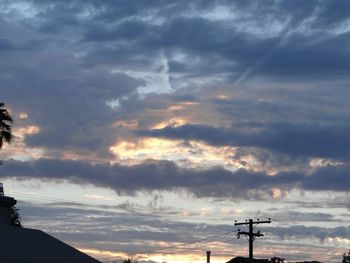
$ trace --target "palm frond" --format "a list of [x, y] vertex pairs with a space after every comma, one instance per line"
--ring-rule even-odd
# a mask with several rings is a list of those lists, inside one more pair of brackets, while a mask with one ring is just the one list
[[12, 136], [11, 123], [13, 123], [13, 120], [10, 114], [6, 108], [5, 109], [5, 104], [2, 102], [0, 102], [0, 150], [2, 147], [4, 142], [9, 143], [11, 142]]
[[12, 117], [8, 114], [10, 113], [6, 113], [4, 114], [0, 114], [0, 120], [1, 122], [6, 121], [12, 123], [13, 121]]
[[12, 134], [10, 132], [6, 131], [1, 131], [1, 137], [5, 142], [10, 143], [12, 139]]

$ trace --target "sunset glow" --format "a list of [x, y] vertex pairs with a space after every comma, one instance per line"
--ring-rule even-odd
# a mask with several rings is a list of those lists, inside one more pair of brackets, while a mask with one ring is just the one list
[[1, 115], [0, 173], [5, 195], [15, 197], [24, 227], [41, 230], [105, 263], [120, 263], [127, 258], [143, 263], [206, 262], [206, 251], [212, 251], [211, 263], [224, 263], [237, 256], [248, 257], [248, 236], [254, 237], [254, 257], [270, 259], [275, 256], [283, 258], [288, 262], [319, 261], [325, 263], [339, 263], [350, 248], [350, 103], [350, 50], [350, 2], [326, 0], [294, 1], [283, 0], [255, 1], [165, 1], [98, 1], [88, 0], [58, 1], [1, 0], [0, 5], [0, 91]]

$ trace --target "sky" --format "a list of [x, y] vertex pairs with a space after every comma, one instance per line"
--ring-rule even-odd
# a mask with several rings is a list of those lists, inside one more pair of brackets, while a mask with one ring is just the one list
[[255, 256], [261, 258], [279, 256], [291, 261], [312, 259], [331, 263], [340, 262], [342, 255], [350, 249], [349, 205], [350, 173], [350, 76], [350, 2], [325, 0], [208, 1], [124, 0], [107, 1], [89, 0], [0, 0], [0, 101], [5, 103], [13, 118], [13, 142], [0, 150], [0, 158], [5, 162], [0, 168], [0, 178], [6, 193], [17, 199], [24, 226], [43, 230], [103, 262], [116, 262], [125, 257], [148, 263], [204, 262], [207, 250], [212, 250], [212, 262], [225, 262], [235, 256], [247, 256], [249, 243], [245, 237], [236, 238], [238, 228], [233, 224], [250, 218], [264, 220], [271, 217], [272, 223], [255, 226], [265, 235], [255, 240]]

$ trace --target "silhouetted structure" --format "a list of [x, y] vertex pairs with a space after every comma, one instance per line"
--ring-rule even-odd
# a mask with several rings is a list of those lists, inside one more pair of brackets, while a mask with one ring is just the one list
[[284, 263], [285, 258], [284, 260], [284, 258], [274, 257], [272, 258], [271, 259], [271, 263]]
[[249, 219], [249, 221], [239, 223], [235, 222], [234, 226], [243, 225], [248, 225], [249, 227], [249, 232], [242, 231], [238, 230], [237, 238], [240, 238], [240, 235], [247, 235], [249, 238], [249, 256], [250, 262], [253, 262], [253, 243], [256, 237], [258, 237], [265, 236], [259, 232], [261, 231], [259, 231], [255, 233], [253, 231], [253, 225], [256, 224], [262, 224], [271, 223], [271, 220], [269, 219], [265, 221], [260, 221], [259, 219], [256, 221], [251, 220], [253, 219]]
[[15, 205], [17, 202], [14, 198], [7, 196], [4, 195], [4, 191], [2, 183], [0, 183], [0, 223], [9, 224], [11, 224], [12, 213], [12, 209]]
[[[250, 258], [240, 257], [236, 257], [225, 263], [228, 263], [265, 263], [282, 263], [284, 262], [284, 258], [274, 257], [270, 259], [253, 259], [252, 262]], [[292, 263], [320, 263], [322, 262], [316, 261], [305, 261], [301, 262], [297, 261], [299, 262], [289, 262]]]
[[269, 263], [271, 262], [267, 259], [253, 259], [251, 260], [250, 258], [240, 257], [236, 257], [226, 262], [227, 263], [252, 263], [250, 262], [255, 263]]
[[211, 251], [206, 251], [207, 259], [207, 263], [210, 263]]
[[0, 248], [1, 262], [18, 263], [74, 263], [102, 263], [64, 243], [57, 239], [41, 231], [37, 230], [15, 227], [4, 224], [0, 224], [0, 231], [1, 235], [0, 244]]
[[13, 215], [14, 205], [18, 202], [13, 198], [4, 195], [3, 187], [0, 183], [0, 231], [1, 235], [0, 242], [0, 248], [1, 262], [14, 263], [77, 263], [102, 263], [57, 239], [39, 230], [29, 229], [18, 227], [13, 227], [12, 220], [14, 220]]
[[[12, 136], [12, 132], [11, 125], [13, 121], [13, 120], [9, 112], [5, 107], [5, 104], [1, 102], [0, 103], [0, 150], [2, 147], [4, 142], [9, 143], [11, 142]], [[0, 163], [1, 165], [1, 161]]]
[[344, 253], [342, 263], [350, 263], [350, 249], [349, 251], [346, 255], [346, 253]]
[[132, 258], [128, 258], [126, 259], [125, 259], [121, 262], [124, 263], [138, 263], [138, 261], [136, 260], [130, 259]]

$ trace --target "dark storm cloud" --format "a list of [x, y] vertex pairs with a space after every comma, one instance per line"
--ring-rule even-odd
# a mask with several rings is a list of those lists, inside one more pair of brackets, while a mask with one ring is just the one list
[[[111, 125], [115, 118], [115, 113], [107, 106], [106, 102], [135, 92], [137, 87], [144, 82], [121, 73], [115, 74], [108, 73], [108, 69], [100, 68], [82, 68], [78, 59], [61, 53], [47, 55], [36, 53], [20, 56], [13, 54], [7, 56], [11, 61], [1, 61], [0, 66], [5, 77], [0, 80], [2, 99], [17, 112], [27, 112], [32, 123], [40, 127], [40, 133], [26, 138], [28, 146], [51, 147], [60, 149], [76, 147], [76, 150], [103, 150], [106, 145], [110, 144], [113, 140]], [[28, 61], [35, 61], [34, 64]]]
[[[316, 78], [344, 75], [348, 66], [349, 57], [348, 52], [335, 46], [347, 46], [350, 41], [346, 34], [332, 35], [317, 26], [319, 20], [333, 21], [335, 16], [343, 14], [339, 10], [346, 10], [347, 3], [343, 0], [333, 4], [329, 1], [324, 2], [314, 1], [304, 2], [272, 1], [268, 4], [254, 1], [247, 3], [224, 1], [219, 2], [197, 1], [179, 1], [175, 3], [166, 1], [141, 1], [133, 4], [128, 1], [99, 2], [93, 1], [34, 1], [34, 6], [38, 11], [35, 16], [41, 29], [48, 35], [55, 34], [54, 40], [46, 38], [49, 43], [72, 42], [77, 47], [81, 46], [87, 51], [86, 62], [93, 66], [98, 60], [100, 64], [108, 63], [108, 59], [112, 59], [114, 64], [127, 64], [141, 56], [145, 63], [151, 63], [155, 54], [165, 51], [168, 57], [170, 68], [173, 73], [190, 73], [189, 70], [200, 75], [222, 73], [231, 73], [231, 79], [236, 79], [263, 58], [263, 62], [254, 71], [253, 75], [294, 78], [299, 77], [311, 79]], [[231, 11], [233, 19], [227, 18], [214, 20], [198, 16], [199, 11], [208, 13], [218, 6]], [[307, 29], [307, 34], [292, 31], [315, 14], [314, 21]], [[275, 20], [274, 26], [286, 22], [286, 26], [277, 34], [268, 35], [270, 22]], [[190, 58], [180, 62], [172, 59], [172, 53], [179, 50]], [[208, 61], [207, 66], [197, 65], [190, 60], [191, 56], [198, 56], [203, 61]], [[59, 33], [69, 35], [71, 39], [57, 37]], [[345, 14], [335, 22], [340, 23], [345, 19]], [[239, 30], [234, 24], [243, 25]], [[109, 57], [104, 54], [107, 52], [114, 55]], [[123, 55], [129, 57], [120, 61]], [[314, 14], [317, 9], [322, 10], [318, 13]], [[258, 30], [251, 30], [256, 25]], [[156, 18], [162, 22], [155, 23]], [[281, 41], [286, 43], [281, 46]]]
[[[145, 51], [150, 55], [165, 51], [169, 62], [170, 72], [177, 73], [194, 74], [198, 76], [204, 76], [205, 74], [228, 73], [235, 75], [235, 72], [244, 70], [249, 67], [257, 60], [268, 52], [279, 41], [278, 38], [258, 39], [251, 41], [252, 36], [246, 33], [238, 32], [226, 27], [224, 22], [215, 22], [200, 18], [175, 18], [161, 25], [151, 25], [143, 21], [128, 21], [107, 30], [101, 26], [89, 30], [86, 35], [86, 40], [93, 42], [107, 41], [111, 43], [119, 40], [130, 41], [128, 45], [124, 45], [114, 48], [109, 48], [107, 52], [126, 54], [132, 58], [141, 56], [146, 62], [150, 57], [144, 56]], [[178, 51], [184, 52], [189, 58], [181, 62], [172, 59], [172, 56]], [[86, 58], [88, 62], [95, 61], [96, 56], [103, 55], [103, 50], [96, 49]], [[196, 65], [191, 61], [190, 57], [200, 57], [204, 64]], [[229, 35], [226, 31], [230, 31]]]
[[306, 189], [317, 190], [324, 190], [329, 189], [333, 190], [348, 191], [350, 186], [349, 165], [344, 166], [334, 167], [326, 167], [318, 171], [316, 177], [308, 177], [303, 184]]
[[0, 52], [8, 51], [14, 49], [15, 49], [15, 45], [10, 41], [7, 39], [0, 39]]
[[[4, 13], [8, 23], [17, 30], [8, 31], [0, 46], [7, 49], [12, 47], [12, 43], [22, 31], [25, 41], [21, 45], [21, 52], [3, 57], [3, 67], [6, 74], [16, 76], [1, 83], [1, 89], [12, 89], [12, 94], [29, 94], [35, 98], [30, 105], [42, 104], [42, 97], [73, 98], [68, 96], [76, 88], [74, 83], [84, 78], [85, 86], [95, 86], [96, 95], [71, 101], [72, 105], [77, 105], [76, 109], [71, 107], [69, 112], [74, 114], [84, 99], [93, 105], [92, 100], [97, 99], [98, 103], [111, 97], [115, 99], [126, 94], [122, 85], [118, 85], [118, 92], [106, 94], [112, 82], [120, 82], [119, 79], [112, 80], [108, 73], [114, 66], [125, 69], [150, 66], [162, 51], [167, 57], [171, 75], [177, 73], [186, 74], [188, 78], [224, 73], [230, 75], [229, 80], [236, 79], [264, 57], [264, 61], [254, 71], [253, 76], [294, 77], [316, 78], [345, 75], [349, 66], [349, 54], [345, 49], [349, 43], [348, 33], [332, 35], [317, 27], [318, 18], [333, 20], [347, 2], [338, 2], [336, 10], [330, 2], [303, 2], [271, 1], [269, 5], [254, 1], [250, 3], [238, 2], [222, 2], [194, 1], [190, 3], [186, 1], [169, 2], [165, 1], [139, 1], [135, 4], [128, 1], [105, 2], [91, 1], [32, 1], [31, 6], [35, 11], [32, 17], [21, 16], [21, 11]], [[245, 15], [249, 23], [239, 29], [233, 26], [228, 18], [212, 20], [207, 17], [200, 17], [196, 11], [200, 10], [207, 13], [219, 6], [231, 11], [239, 17]], [[264, 25], [270, 20], [282, 23], [287, 15], [293, 19], [280, 34], [265, 36], [257, 31], [251, 31], [252, 25]], [[323, 12], [316, 18], [306, 35], [298, 32], [289, 35], [285, 44], [278, 46], [285, 34], [312, 15], [317, 6]], [[47, 52], [51, 47], [58, 56], [48, 56], [45, 64], [40, 61], [45, 52], [30, 54], [34, 44], [44, 48]], [[178, 61], [172, 57], [178, 51], [184, 52], [184, 61]], [[14, 97], [2, 92], [4, 100], [15, 101]], [[28, 60], [33, 64], [28, 68], [22, 68]], [[67, 61], [73, 53], [80, 57]], [[203, 63], [193, 62], [197, 56]], [[57, 71], [57, 64], [66, 69]], [[56, 121], [57, 116], [51, 116], [47, 118]], [[87, 66], [92, 70], [83, 73]], [[55, 135], [59, 137], [62, 131], [58, 131]], [[106, 111], [99, 108], [96, 112]], [[17, 81], [22, 81], [19, 88]], [[157, 17], [161, 22], [155, 23]], [[261, 28], [261, 33], [267, 29]], [[135, 85], [129, 91], [136, 89]], [[50, 106], [56, 109], [60, 106]], [[95, 75], [95, 79], [88, 77]], [[75, 80], [72, 75], [77, 76]]]
[[[325, 78], [333, 77], [331, 78], [345, 77], [350, 66], [349, 61], [349, 52], [344, 52], [344, 48], [350, 44], [350, 33], [345, 33], [329, 39], [321, 39], [325, 36], [316, 36], [312, 39], [297, 34], [290, 39], [288, 43], [282, 48], [280, 48], [270, 55], [258, 69], [256, 74], [261, 76], [268, 75], [276, 76], [286, 78], [294, 77], [292, 78], [310, 79], [308, 80], [327, 77]], [[312, 43], [317, 37], [321, 38], [316, 43]]]
[[[267, 4], [259, 1], [219, 1], [176, 1], [122, 1], [104, 2], [92, 1], [35, 1], [27, 2], [33, 10], [10, 7], [10, 1], [3, 2], [2, 14], [11, 30], [1, 30], [0, 50], [1, 62], [0, 89], [2, 98], [13, 110], [27, 112], [32, 123], [40, 126], [40, 133], [26, 137], [26, 144], [47, 149], [71, 150], [107, 154], [109, 148], [121, 134], [118, 129], [111, 129], [112, 123], [120, 117], [139, 121], [140, 129], [137, 135], [204, 141], [210, 144], [260, 148], [294, 157], [321, 157], [348, 160], [350, 141], [349, 134], [347, 96], [347, 79], [350, 58], [348, 50], [349, 34], [344, 28], [347, 15], [339, 9], [348, 7], [346, 1], [338, 1], [336, 9], [331, 1], [271, 1]], [[8, 164], [13, 170], [13, 177], [18, 173], [17, 166], [28, 169], [27, 173], [18, 176], [65, 178], [80, 180], [126, 192], [141, 190], [166, 189], [186, 187], [198, 195], [225, 195], [234, 193], [224, 185], [239, 182], [246, 189], [256, 189], [258, 181], [267, 187], [284, 184], [322, 190], [329, 175], [318, 174], [309, 178], [297, 173], [268, 177], [262, 174], [239, 171], [235, 174], [219, 168], [201, 172], [181, 169], [168, 162], [145, 164], [133, 167], [121, 166], [90, 165], [84, 162], [39, 160], [35, 162]], [[161, 58], [167, 61], [170, 82], [176, 78], [187, 91], [183, 96], [204, 104], [201, 112], [214, 110], [218, 119], [232, 119], [232, 128], [188, 124], [181, 127], [169, 127], [159, 130], [146, 130], [153, 124], [170, 115], [138, 113], [151, 105], [160, 111], [178, 99], [177, 95], [160, 95], [152, 101], [149, 96], [137, 97], [137, 89], [147, 82], [142, 72], [160, 73], [159, 66], [150, 67]], [[282, 96], [282, 100], [268, 103], [256, 103], [261, 87], [253, 86], [245, 92], [248, 99], [227, 101], [203, 101], [197, 98], [205, 88], [192, 85], [191, 81], [214, 76], [219, 79], [213, 87], [225, 85], [227, 92], [241, 88], [226, 84], [239, 79], [262, 77], [264, 86], [274, 85], [275, 79], [289, 80], [280, 85], [291, 85], [296, 90]], [[308, 82], [328, 79], [329, 87], [310, 90], [301, 86]], [[121, 105], [114, 112], [105, 102], [118, 99]], [[276, 85], [268, 91], [275, 96], [285, 91]], [[221, 5], [222, 16], [210, 12]], [[335, 182], [331, 189], [344, 189]], [[192, 121], [197, 120], [197, 113], [192, 113]], [[12, 48], [21, 41], [20, 50]], [[96, 174], [119, 175], [97, 177]], [[149, 180], [152, 172], [157, 180]], [[330, 81], [335, 78], [345, 84]], [[225, 16], [223, 10], [232, 12]], [[309, 181], [318, 177], [319, 182]], [[208, 116], [206, 123], [212, 122]]]
[[200, 125], [185, 125], [178, 127], [168, 127], [161, 129], [139, 131], [138, 134], [144, 136], [161, 137], [175, 139], [200, 140], [212, 145], [221, 146], [229, 145], [230, 146], [256, 147], [284, 153], [293, 156], [324, 157], [327, 158], [348, 158], [350, 154], [350, 127], [324, 126], [294, 124], [281, 122], [279, 123], [256, 124], [256, 126], [244, 127], [228, 129], [217, 128], [212, 126]]
[[[286, 22], [287, 18], [283, 19], [283, 13], [293, 18], [279, 34], [268, 36], [256, 35], [250, 31], [238, 30], [229, 24], [227, 20], [214, 21], [206, 18], [191, 16], [182, 16], [188, 6], [180, 4], [174, 6], [178, 8], [179, 17], [166, 16], [167, 12], [157, 11], [158, 17], [167, 19], [163, 24], [157, 25], [146, 20], [134, 19], [106, 27], [103, 23], [88, 28], [85, 35], [86, 41], [100, 43], [101, 42], [117, 43], [122, 40], [130, 43], [109, 50], [110, 52], [128, 54], [132, 57], [142, 55], [146, 52], [152, 54], [165, 50], [168, 57], [171, 73], [195, 73], [203, 76], [210, 73], [231, 73], [231, 79], [236, 79], [247, 70], [254, 68], [253, 76], [272, 76], [276, 78], [296, 78], [308, 79], [345, 76], [349, 65], [349, 54], [341, 48], [333, 48], [337, 46], [349, 46], [348, 33], [333, 35], [316, 26], [320, 15], [314, 14], [317, 7], [321, 10], [327, 10], [327, 4], [309, 1], [308, 4], [302, 3], [303, 8], [299, 8], [301, 3], [288, 4], [284, 2], [280, 4], [272, 3], [275, 8], [266, 8], [266, 4], [256, 3], [251, 5], [235, 7], [236, 3], [226, 4], [226, 8], [236, 13], [243, 12], [250, 14], [250, 18], [257, 26], [267, 23], [269, 18], [278, 22]], [[197, 65], [189, 58], [181, 62], [172, 59], [172, 53], [180, 50], [188, 56], [199, 57], [208, 65]], [[314, 15], [316, 20], [309, 25], [308, 34], [294, 31]], [[333, 15], [333, 11], [323, 11], [322, 16]], [[94, 52], [94, 57], [100, 53], [97, 48]], [[340, 2], [338, 9], [347, 3]], [[202, 6], [200, 0], [195, 6]], [[175, 8], [170, 11], [175, 12]]]
[[157, 30], [157, 27], [149, 25], [142, 21], [138, 20], [132, 21], [126, 21], [122, 23], [115, 28], [111, 29], [105, 28], [102, 24], [98, 27], [90, 29], [87, 33], [85, 37], [87, 41], [100, 41], [124, 39], [127, 40], [136, 40], [140, 38], [146, 37], [147, 34], [152, 34], [151, 31], [153, 30]]
[[343, 1], [328, 1], [324, 2], [324, 6], [319, 16], [318, 23], [325, 26], [329, 25], [338, 24], [348, 19], [350, 14], [346, 11], [350, 9], [350, 3], [347, 1], [341, 0]]
[[[0, 6], [0, 101], [4, 101], [15, 117], [21, 112], [28, 112], [28, 120], [15, 120], [14, 129], [21, 127], [22, 123], [40, 126], [40, 133], [25, 136], [26, 146], [42, 148], [47, 159], [19, 161], [8, 159], [1, 168], [0, 177], [15, 180], [38, 179], [42, 181], [87, 184], [112, 189], [120, 194], [134, 195], [140, 192], [167, 191], [184, 191], [198, 197], [215, 197], [219, 200], [272, 200], [274, 186], [283, 192], [294, 189], [316, 191], [346, 192], [350, 189], [349, 164], [350, 157], [349, 94], [348, 70], [350, 65], [348, 18], [349, 1], [206, 1], [121, 0], [111, 1], [87, 0], [2, 0]], [[101, 248], [101, 241], [107, 241], [102, 248], [138, 251], [158, 248], [159, 241], [179, 242], [230, 230], [232, 226], [222, 225], [212, 226], [161, 220], [165, 213], [150, 213], [145, 216], [127, 203], [115, 208], [97, 209], [93, 207], [22, 207], [24, 224], [44, 229], [60, 238], [74, 242], [86, 241], [90, 247]], [[256, 172], [245, 170], [229, 171], [221, 167], [202, 169], [181, 168], [171, 161], [147, 161], [138, 165], [109, 164], [109, 148], [118, 141], [143, 139], [143, 137], [157, 137], [185, 140], [197, 140], [216, 146], [238, 146], [236, 158], [246, 155], [256, 158], [259, 163], [265, 158], [277, 172], [275, 176], [268, 176], [264, 171]], [[350, 238], [348, 227], [332, 228], [293, 226], [268, 229], [280, 246], [280, 239], [299, 240], [306, 237], [324, 240], [328, 237]], [[302, 222], [339, 222], [340, 217], [322, 212], [304, 213], [291, 211], [279, 216], [285, 223], [291, 219]], [[170, 94], [137, 94], [147, 84], [161, 93], [165, 83], [158, 83], [151, 76], [161, 76], [175, 91]], [[342, 161], [344, 165], [311, 168], [309, 162], [312, 157], [331, 158]], [[159, 130], [148, 129], [177, 117], [185, 119], [187, 124], [181, 127], [170, 126]], [[138, 124], [139, 131], [134, 134], [127, 129], [111, 126], [120, 119]], [[349, 208], [348, 199], [322, 204], [320, 208]], [[82, 160], [59, 160], [65, 153], [76, 152]], [[301, 197], [297, 208], [316, 205]], [[89, 153], [98, 156], [95, 164], [90, 163]], [[167, 110], [173, 106], [184, 106], [183, 110]], [[106, 104], [117, 100], [114, 110]], [[215, 99], [222, 93], [228, 99]]]
[[272, 194], [271, 188], [276, 187], [287, 190], [295, 188], [314, 190], [347, 191], [350, 186], [350, 179], [347, 175], [349, 171], [349, 166], [345, 165], [337, 167], [328, 167], [320, 168], [308, 176], [297, 172], [280, 173], [274, 176], [269, 176], [263, 173], [240, 170], [233, 172], [218, 167], [205, 170], [201, 170], [181, 168], [168, 161], [150, 161], [139, 165], [131, 166], [100, 164], [93, 165], [84, 161], [53, 160], [45, 159], [35, 161], [28, 162], [14, 161], [7, 161], [2, 170], [1, 177], [6, 178], [13, 178], [19, 180], [29, 178], [36, 178], [48, 180], [66, 180], [79, 184], [90, 184], [110, 188], [121, 194], [132, 195], [141, 191], [151, 192], [157, 190], [179, 190], [183, 189], [200, 197], [230, 197], [256, 199], [271, 198]]
[[[161, 129], [141, 129], [135, 132], [136, 136], [155, 137], [187, 141], [196, 140], [215, 146], [226, 146], [241, 147], [240, 151], [247, 152], [248, 148], [253, 148], [251, 155], [263, 157], [263, 151], [269, 151], [277, 157], [278, 162], [282, 161], [284, 157], [288, 157], [296, 163], [303, 158], [307, 163], [312, 157], [331, 158], [348, 162], [349, 158], [350, 135], [349, 114], [350, 109], [347, 100], [349, 94], [346, 83], [335, 86], [339, 93], [335, 93], [331, 91], [335, 84], [326, 84], [302, 87], [297, 89], [289, 88], [278, 89], [274, 87], [262, 88], [256, 91], [253, 87], [240, 92], [233, 87], [220, 88], [216, 94], [208, 87], [193, 94], [192, 101], [198, 104], [176, 112], [179, 116], [185, 118], [188, 124], [177, 126], [170, 125]], [[151, 107], [157, 106], [166, 109], [173, 104], [180, 103], [182, 101], [174, 102], [182, 96], [180, 92], [171, 96], [151, 96], [143, 101], [144, 109], [135, 109], [134, 116], [142, 117], [143, 112], [148, 112]], [[226, 126], [216, 122], [215, 116], [220, 116], [221, 120], [226, 120]], [[209, 108], [214, 117], [207, 117], [204, 113]], [[222, 99], [217, 98], [218, 94], [228, 94], [228, 98]], [[134, 101], [129, 101], [130, 105], [136, 104]], [[194, 122], [199, 124], [190, 124]], [[168, 113], [170, 117], [172, 113]]]

